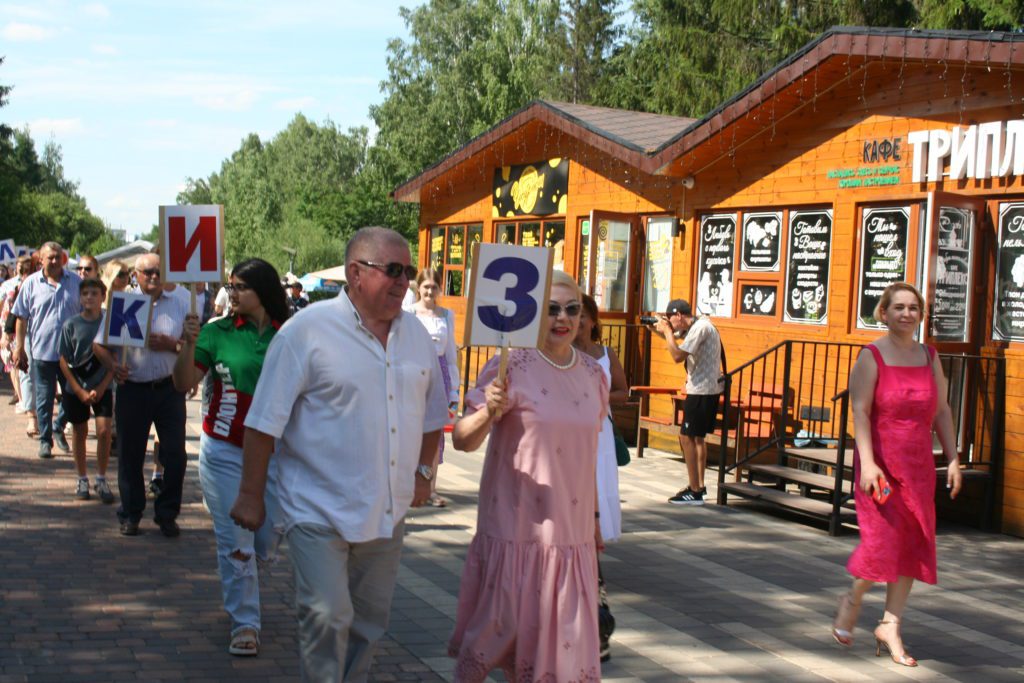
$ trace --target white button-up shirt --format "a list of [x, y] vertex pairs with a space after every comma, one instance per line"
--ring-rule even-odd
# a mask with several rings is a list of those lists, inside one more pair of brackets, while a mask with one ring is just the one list
[[[129, 347], [124, 350], [124, 358], [129, 370], [128, 382], [149, 382], [166, 378], [172, 374], [177, 357], [176, 353], [169, 351], [155, 351], [148, 347], [142, 348]], [[153, 303], [149, 332], [165, 335], [178, 339], [182, 337], [184, 320], [189, 311], [190, 301], [162, 291], [160, 296]], [[104, 340], [105, 320], [101, 322], [95, 342], [101, 344]], [[110, 347], [118, 352], [120, 347]]]
[[404, 312], [392, 322], [386, 349], [362, 323], [345, 290], [335, 300], [311, 305], [290, 319], [276, 334], [269, 347], [245, 425], [278, 439], [273, 457], [278, 461], [277, 491], [286, 529], [305, 522], [333, 527], [347, 542], [362, 542], [391, 537], [397, 523], [406, 515], [413, 497], [423, 433], [441, 430], [447, 421], [447, 399], [432, 340], [414, 315]]

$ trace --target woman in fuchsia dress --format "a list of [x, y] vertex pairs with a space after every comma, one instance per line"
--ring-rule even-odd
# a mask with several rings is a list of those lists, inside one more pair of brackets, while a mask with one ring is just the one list
[[[887, 583], [885, 612], [874, 631], [877, 656], [886, 651], [895, 663], [912, 667], [918, 664], [904, 649], [899, 626], [914, 580], [936, 584], [935, 505], [936, 472], [934, 464], [932, 430], [936, 431], [949, 464], [947, 483], [951, 498], [958, 494], [962, 481], [944, 374], [934, 349], [915, 342], [914, 336], [922, 323], [923, 299], [916, 289], [905, 283], [894, 283], [884, 291], [874, 315], [887, 326], [888, 334], [866, 348], [860, 355], [851, 374], [849, 386], [854, 418], [856, 506], [861, 542], [848, 560], [847, 569], [854, 578], [851, 590], [842, 597], [832, 631], [834, 641], [849, 648], [863, 596], [875, 581]], [[891, 492], [882, 502], [874, 497], [887, 486]]]

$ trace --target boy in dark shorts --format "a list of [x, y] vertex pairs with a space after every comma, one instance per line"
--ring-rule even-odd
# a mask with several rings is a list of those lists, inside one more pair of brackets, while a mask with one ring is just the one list
[[85, 449], [90, 411], [96, 417], [97, 458], [97, 474], [94, 489], [104, 504], [114, 503], [114, 496], [106, 480], [106, 473], [110, 455], [113, 400], [110, 384], [114, 375], [107, 371], [93, 354], [92, 344], [103, 321], [101, 304], [105, 299], [106, 287], [100, 279], [89, 278], [82, 281], [80, 288], [81, 313], [66, 321], [62, 329], [59, 349], [61, 370], [67, 382], [67, 389], [63, 395], [62, 403], [68, 421], [73, 427], [72, 451], [78, 474], [78, 481], [75, 494], [78, 499], [87, 500], [91, 497], [87, 473]]

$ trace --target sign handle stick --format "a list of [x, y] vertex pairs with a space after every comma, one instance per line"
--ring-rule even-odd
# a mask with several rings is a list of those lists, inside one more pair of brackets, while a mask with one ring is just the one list
[[[500, 384], [504, 387], [506, 380], [507, 369], [509, 354], [509, 343], [506, 338], [500, 348], [499, 372], [498, 379]], [[500, 419], [501, 415], [501, 411], [500, 410], [495, 413], [495, 419]]]
[[190, 312], [192, 315], [196, 315], [197, 299], [196, 287], [195, 283], [189, 283], [188, 287], [190, 292]]
[[121, 345], [119, 352], [119, 364], [123, 366], [125, 363], [125, 359], [126, 347]]

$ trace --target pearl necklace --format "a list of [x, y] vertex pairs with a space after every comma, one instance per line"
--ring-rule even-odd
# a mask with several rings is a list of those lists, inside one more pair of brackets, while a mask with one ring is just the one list
[[555, 368], [561, 370], [566, 370], [570, 368], [575, 364], [577, 355], [575, 347], [570, 347], [571, 351], [570, 360], [564, 364], [557, 363], [546, 355], [539, 347], [537, 350], [538, 354], [548, 363]]

